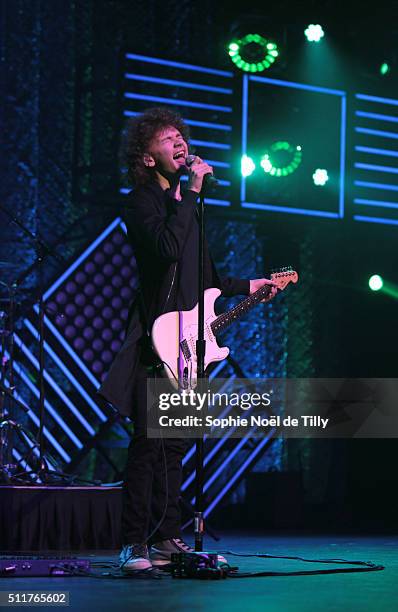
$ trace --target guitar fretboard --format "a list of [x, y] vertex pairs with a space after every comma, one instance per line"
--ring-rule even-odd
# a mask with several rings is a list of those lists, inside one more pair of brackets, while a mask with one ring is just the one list
[[259, 289], [229, 311], [218, 316], [210, 325], [212, 331], [215, 335], [227, 328], [230, 324], [245, 314], [253, 307], [270, 294], [272, 287], [271, 285], [265, 285]]

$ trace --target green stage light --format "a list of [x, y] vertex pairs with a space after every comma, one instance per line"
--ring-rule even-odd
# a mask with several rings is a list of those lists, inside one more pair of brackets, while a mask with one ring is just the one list
[[270, 41], [258, 34], [248, 34], [240, 39], [234, 39], [228, 46], [228, 53], [233, 63], [240, 69], [244, 71], [253, 73], [263, 71], [271, 66], [279, 55], [278, 47], [274, 42]]
[[304, 33], [306, 37], [309, 42], [320, 42], [320, 41], [324, 36], [324, 32], [322, 27], [318, 24], [311, 24], [305, 29]]
[[271, 145], [268, 152], [262, 156], [260, 164], [266, 174], [278, 178], [287, 176], [293, 173], [299, 166], [302, 160], [302, 150], [301, 146], [294, 146], [285, 141], [277, 141]]
[[389, 64], [385, 63], [382, 63], [379, 70], [381, 75], [383, 75], [383, 76], [389, 73], [390, 72], [390, 68]]
[[368, 282], [369, 286], [369, 288], [373, 291], [378, 291], [382, 289], [384, 284], [383, 281], [382, 277], [376, 274], [370, 277]]
[[246, 155], [243, 155], [241, 161], [241, 173], [243, 177], [247, 177], [251, 175], [254, 171], [256, 167], [254, 163], [252, 158]]
[[315, 169], [313, 176], [312, 174], [313, 181], [316, 186], [324, 186], [329, 179], [328, 173], [326, 169]]

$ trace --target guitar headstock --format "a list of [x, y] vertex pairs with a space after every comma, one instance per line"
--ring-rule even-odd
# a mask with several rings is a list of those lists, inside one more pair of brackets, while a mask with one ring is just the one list
[[298, 283], [298, 276], [297, 272], [290, 267], [283, 267], [273, 271], [269, 279], [277, 286], [278, 290], [283, 290], [290, 282], [294, 283]]

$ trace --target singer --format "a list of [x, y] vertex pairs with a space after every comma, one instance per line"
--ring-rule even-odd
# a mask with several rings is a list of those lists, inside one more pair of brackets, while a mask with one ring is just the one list
[[[124, 156], [133, 190], [129, 195], [124, 218], [137, 262], [140, 290], [130, 309], [126, 339], [99, 392], [122, 413], [133, 419], [134, 433], [129, 446], [123, 491], [122, 528], [123, 547], [120, 557], [122, 569], [128, 573], [170, 563], [172, 552], [188, 552], [194, 550], [182, 540], [179, 501], [182, 470], [181, 462], [186, 449], [184, 440], [168, 440], [146, 439], [146, 378], [155, 375], [156, 359], [150, 347], [149, 333], [155, 319], [166, 312], [191, 309], [198, 300], [198, 229], [196, 206], [206, 175], [212, 175], [212, 167], [199, 157], [188, 157], [188, 128], [178, 113], [164, 107], [150, 109], [130, 121], [127, 127]], [[264, 279], [246, 280], [229, 278], [220, 281], [206, 245], [204, 278], [205, 288], [218, 287], [224, 296], [249, 295], [269, 280]], [[189, 174], [186, 189], [182, 191], [180, 182], [181, 174]]]

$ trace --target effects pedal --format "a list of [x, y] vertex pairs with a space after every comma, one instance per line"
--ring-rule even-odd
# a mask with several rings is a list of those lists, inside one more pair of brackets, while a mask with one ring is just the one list
[[32, 556], [0, 556], [0, 577], [39, 577], [76, 576], [80, 573], [84, 573], [90, 571], [90, 561], [74, 557], [56, 556]]
[[171, 571], [173, 578], [217, 579], [222, 579], [228, 576], [227, 568], [219, 567], [217, 553], [195, 552], [189, 553], [172, 553], [171, 558]]

